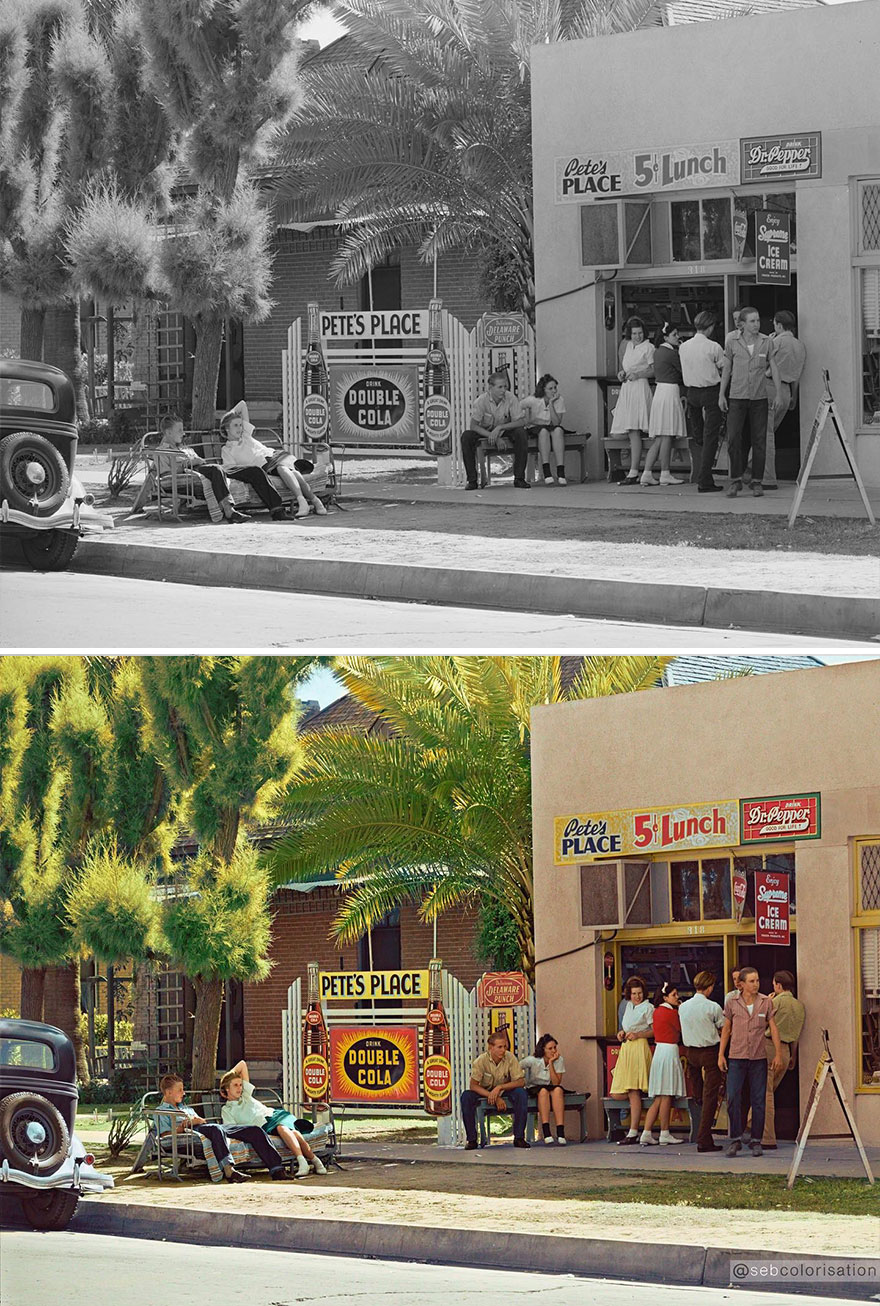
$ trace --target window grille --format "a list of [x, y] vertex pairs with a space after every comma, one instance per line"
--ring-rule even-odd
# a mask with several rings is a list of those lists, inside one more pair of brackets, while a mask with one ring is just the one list
[[862, 911], [880, 910], [880, 843], [861, 845], [860, 852], [861, 904]]
[[862, 253], [880, 252], [880, 181], [863, 183], [861, 195], [861, 232], [860, 249]]

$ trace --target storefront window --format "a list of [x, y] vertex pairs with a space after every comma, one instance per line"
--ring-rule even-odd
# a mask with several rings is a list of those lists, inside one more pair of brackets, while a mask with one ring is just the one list
[[670, 206], [672, 234], [672, 257], [674, 262], [699, 262], [713, 260], [730, 259], [732, 255], [732, 226], [730, 197], [673, 201]]
[[729, 857], [677, 860], [670, 861], [670, 896], [673, 922], [686, 922], [733, 919], [732, 875], [733, 869], [746, 874], [747, 888], [744, 917], [754, 918], [754, 875], [756, 871], [775, 871], [789, 875], [790, 911], [796, 911], [795, 866], [795, 853], [786, 852], [735, 858], [735, 869]]
[[700, 204], [697, 199], [671, 203], [672, 239], [672, 253], [673, 261], [690, 262], [701, 262], [700, 213]]
[[622, 986], [631, 975], [639, 975], [647, 984], [649, 997], [665, 980], [677, 985], [682, 999], [694, 995], [693, 978], [702, 970], [707, 970], [716, 975], [717, 981], [713, 999], [723, 1004], [724, 988], [724, 968], [723, 945], [720, 941], [712, 942], [660, 944], [623, 944], [620, 950], [620, 982]]
[[746, 212], [748, 222], [743, 254], [744, 259], [755, 259], [755, 230], [754, 213], [760, 210], [768, 210], [772, 212], [781, 212], [789, 214], [791, 234], [791, 252], [793, 256], [797, 252], [796, 209], [795, 194], [791, 192], [781, 193], [753, 194], [736, 196], [736, 207]]
[[880, 425], [880, 265], [876, 268], [861, 268], [862, 337], [863, 420], [865, 424], [874, 423]]
[[651, 203], [647, 201], [620, 201], [611, 203], [585, 204], [580, 208], [581, 228], [582, 265], [591, 267], [614, 266], [646, 266], [652, 263]]
[[673, 921], [697, 921], [701, 920], [699, 862], [689, 860], [672, 862], [670, 866], [672, 915]]
[[703, 919], [728, 919], [732, 916], [731, 897], [731, 874], [729, 858], [704, 860], [701, 867], [703, 910]]
[[727, 197], [712, 199], [701, 201], [702, 218], [703, 258], [707, 260], [730, 259], [732, 255], [732, 235], [730, 201]]
[[858, 1007], [860, 1018], [861, 1062], [861, 1087], [880, 1089], [880, 839], [858, 841], [855, 849], [858, 887], [857, 918], [864, 927], [857, 929], [856, 933], [860, 965]]

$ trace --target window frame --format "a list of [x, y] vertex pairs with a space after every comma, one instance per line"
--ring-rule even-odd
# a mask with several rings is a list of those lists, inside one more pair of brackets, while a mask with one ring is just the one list
[[862, 1006], [864, 999], [862, 973], [861, 938], [862, 930], [880, 928], [880, 909], [863, 909], [861, 895], [861, 850], [865, 847], [880, 847], [880, 835], [857, 837], [853, 839], [853, 914], [850, 921], [853, 931], [853, 941], [855, 1000], [853, 1004], [856, 1058], [855, 1079], [855, 1092], [875, 1096], [880, 1094], [880, 1084], [863, 1084], [862, 1079], [863, 1071]]
[[[580, 268], [609, 269], [654, 268], [654, 229], [655, 213], [653, 201], [650, 197], [635, 197], [629, 196], [580, 205], [578, 225]], [[586, 212], [608, 209], [614, 207], [617, 221], [617, 244], [618, 260], [613, 262], [597, 263], [584, 261], [584, 217]], [[647, 214], [648, 238], [650, 257], [647, 262], [630, 261], [627, 259], [626, 204], [644, 206]]]

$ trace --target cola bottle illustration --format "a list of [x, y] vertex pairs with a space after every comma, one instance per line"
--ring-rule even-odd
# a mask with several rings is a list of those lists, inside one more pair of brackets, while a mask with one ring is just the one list
[[441, 308], [443, 302], [439, 299], [431, 299], [429, 306], [429, 340], [424, 369], [423, 394], [423, 415], [425, 451], [436, 456], [448, 456], [452, 449], [452, 421], [450, 368], [443, 341]]
[[326, 440], [329, 430], [329, 375], [321, 342], [319, 308], [318, 302], [310, 302], [307, 306], [307, 339], [303, 369], [302, 431], [304, 439], [313, 442]]
[[442, 999], [442, 961], [435, 959], [429, 963], [429, 1003], [426, 1014], [423, 1036], [423, 1098], [425, 1112], [435, 1116], [444, 1116], [452, 1113], [452, 1086], [449, 1025]]
[[319, 996], [318, 963], [308, 963], [308, 1000], [303, 1022], [302, 1045], [302, 1077], [305, 1096], [310, 1100], [319, 1101], [327, 1097], [329, 1089], [329, 1036]]

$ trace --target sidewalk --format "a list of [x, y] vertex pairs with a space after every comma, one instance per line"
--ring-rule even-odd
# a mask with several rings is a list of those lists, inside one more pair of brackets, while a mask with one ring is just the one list
[[[732, 1161], [697, 1154], [687, 1145], [635, 1155], [602, 1141], [565, 1148], [534, 1146], [526, 1152], [500, 1141], [476, 1154], [424, 1144], [367, 1141], [345, 1146], [341, 1169], [294, 1184], [274, 1184], [264, 1175], [241, 1187], [196, 1180], [164, 1184], [144, 1175], [119, 1177], [116, 1190], [81, 1204], [74, 1229], [143, 1238], [321, 1252], [514, 1269], [725, 1288], [740, 1283], [734, 1264], [749, 1258], [769, 1277], [743, 1286], [869, 1299], [880, 1291], [880, 1225], [874, 1216], [830, 1214], [812, 1210], [767, 1210], [775, 1201], [766, 1195], [761, 1210], [749, 1209], [749, 1189], [733, 1185], [731, 1209], [693, 1203], [659, 1204], [646, 1192], [644, 1201], [615, 1200], [631, 1193], [637, 1172], [712, 1171], [750, 1176], [777, 1174], [781, 1199], [793, 1144], [763, 1158]], [[849, 1175], [854, 1148], [822, 1142], [808, 1146], [804, 1165], [808, 1174]], [[798, 1283], [774, 1277], [782, 1261], [798, 1260], [805, 1276]], [[849, 1269], [849, 1278], [819, 1279], [835, 1267]], [[741, 1232], [759, 1226], [757, 1243]], [[880, 1149], [874, 1148], [871, 1161], [880, 1163]]]
[[[381, 479], [342, 482], [342, 510], [321, 519], [275, 523], [261, 517], [237, 526], [214, 527], [199, 517], [187, 522], [119, 521], [116, 531], [82, 541], [74, 570], [209, 585], [230, 585], [700, 626], [764, 630], [865, 642], [880, 637], [880, 530], [861, 518], [855, 487], [839, 481], [807, 492], [808, 515], [787, 532], [784, 520], [794, 493], [792, 484], [760, 499], [697, 495], [693, 486], [630, 489], [605, 482], [516, 490], [504, 481], [475, 494], [424, 482], [424, 470], [412, 468], [415, 484]], [[706, 547], [722, 530], [732, 535], [731, 547]]]

